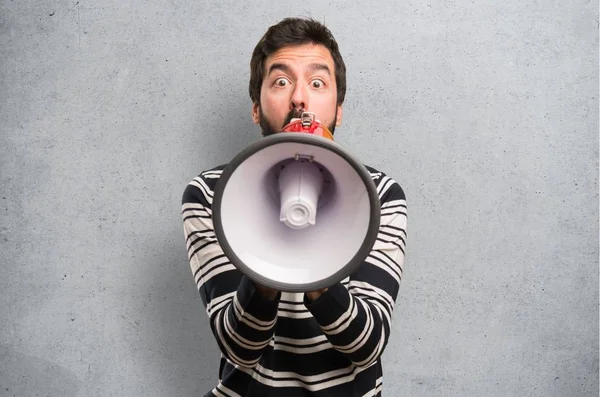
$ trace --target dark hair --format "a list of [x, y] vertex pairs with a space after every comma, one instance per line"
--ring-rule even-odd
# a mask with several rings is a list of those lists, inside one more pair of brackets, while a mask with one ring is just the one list
[[346, 86], [346, 67], [339, 50], [338, 45], [329, 29], [321, 23], [311, 18], [286, 18], [270, 27], [259, 41], [253, 51], [250, 63], [250, 70], [249, 93], [253, 103], [260, 103], [260, 93], [264, 76], [266, 59], [281, 48], [291, 45], [298, 45], [310, 43], [322, 45], [328, 49], [334, 61], [337, 92], [337, 105], [342, 104], [345, 98]]

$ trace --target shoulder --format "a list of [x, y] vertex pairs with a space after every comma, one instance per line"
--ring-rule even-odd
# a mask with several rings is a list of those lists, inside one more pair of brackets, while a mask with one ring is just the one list
[[386, 173], [371, 166], [365, 164], [365, 166], [371, 175], [371, 177], [376, 186], [382, 204], [399, 200], [406, 201], [406, 195], [400, 183], [395, 179]]
[[222, 164], [203, 171], [190, 181], [185, 188], [182, 199], [182, 204], [191, 203], [198, 203], [207, 206], [211, 206], [215, 187], [221, 175], [227, 164]]

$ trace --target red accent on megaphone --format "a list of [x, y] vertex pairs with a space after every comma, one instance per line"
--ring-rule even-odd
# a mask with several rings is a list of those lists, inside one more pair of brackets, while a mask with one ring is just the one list
[[323, 137], [329, 139], [333, 141], [333, 136], [327, 127], [316, 120], [313, 120], [309, 125], [305, 125], [301, 118], [292, 119], [292, 121], [282, 128], [282, 132], [300, 132], [307, 133]]

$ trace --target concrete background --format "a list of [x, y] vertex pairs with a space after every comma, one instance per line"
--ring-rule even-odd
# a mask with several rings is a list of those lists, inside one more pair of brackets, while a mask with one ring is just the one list
[[384, 396], [598, 396], [598, 2], [559, 2], [485, 1], [344, 3], [339, 1], [295, 3], [214, 1], [5, 1], [0, 3], [0, 396], [199, 396], [216, 384], [218, 352], [188, 266], [179, 211], [183, 187], [202, 169], [225, 162], [260, 135], [251, 121], [247, 87], [250, 52], [268, 26], [289, 15], [311, 15], [329, 24], [337, 38], [349, 69], [344, 125], [336, 131], [337, 140], [369, 164], [384, 170], [402, 184], [409, 199], [409, 232], [406, 270], [394, 319], [394, 332], [384, 356]]

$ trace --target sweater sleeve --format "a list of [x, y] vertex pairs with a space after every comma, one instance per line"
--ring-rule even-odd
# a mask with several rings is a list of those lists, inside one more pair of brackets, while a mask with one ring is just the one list
[[189, 183], [184, 192], [182, 202], [182, 217], [188, 258], [194, 280], [209, 318], [211, 330], [223, 355], [231, 362], [242, 367], [251, 368], [257, 364], [273, 336], [280, 294], [272, 301], [266, 300], [257, 292], [252, 281], [240, 272], [227, 258], [217, 240], [214, 230], [212, 216], [212, 190], [218, 178], [215, 170], [201, 174]]
[[376, 362], [382, 356], [390, 335], [392, 313], [398, 293], [404, 264], [406, 240], [407, 214], [406, 199], [403, 191], [399, 184], [385, 176], [380, 180], [381, 222], [376, 242], [364, 263], [350, 276], [347, 288], [341, 283], [333, 285], [315, 301], [310, 301], [305, 294], [304, 304], [312, 314], [335, 349], [344, 354], [359, 368], [365, 368]]

